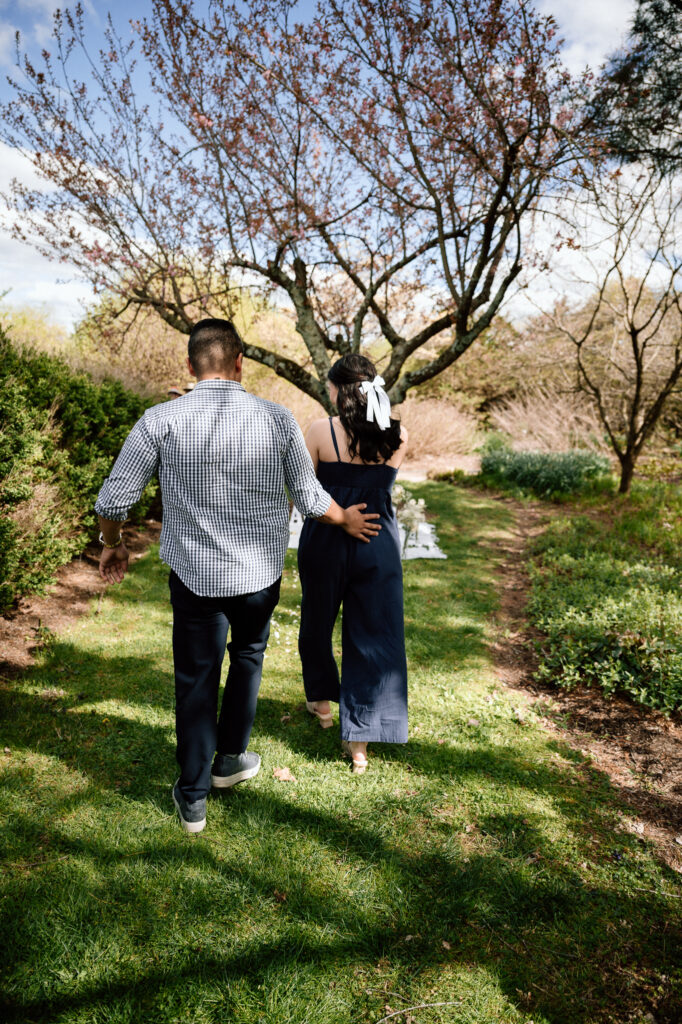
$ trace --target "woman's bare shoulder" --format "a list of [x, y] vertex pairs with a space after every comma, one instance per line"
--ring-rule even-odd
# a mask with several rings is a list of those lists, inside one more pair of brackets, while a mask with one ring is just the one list
[[328, 422], [328, 418], [320, 418], [311, 422], [306, 432], [306, 437], [315, 437], [321, 435], [324, 429], [329, 430]]

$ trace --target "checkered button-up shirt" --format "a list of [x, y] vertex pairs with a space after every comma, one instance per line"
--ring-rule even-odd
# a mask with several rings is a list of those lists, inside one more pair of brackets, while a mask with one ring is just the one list
[[254, 592], [269, 586], [281, 575], [289, 534], [287, 490], [303, 516], [319, 517], [327, 511], [332, 499], [317, 481], [300, 429], [289, 409], [247, 393], [237, 381], [211, 379], [198, 382], [190, 394], [149, 408], [133, 428], [99, 494], [94, 510], [105, 519], [122, 522], [156, 471], [159, 475], [163, 501], [163, 520], [160, 555], [192, 592], [201, 596], [228, 596]]

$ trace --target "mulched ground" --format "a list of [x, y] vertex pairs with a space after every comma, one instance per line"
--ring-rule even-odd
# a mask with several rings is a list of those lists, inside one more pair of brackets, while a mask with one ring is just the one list
[[[32, 665], [45, 631], [58, 633], [66, 629], [81, 615], [90, 610], [93, 602], [107, 587], [97, 574], [101, 545], [95, 544], [88, 547], [81, 556], [59, 570], [56, 584], [45, 597], [33, 597], [22, 600], [16, 610], [0, 618], [0, 677], [13, 677]], [[158, 540], [162, 523], [149, 519], [142, 527], [126, 527], [126, 544], [133, 560], [140, 557], [152, 543]]]

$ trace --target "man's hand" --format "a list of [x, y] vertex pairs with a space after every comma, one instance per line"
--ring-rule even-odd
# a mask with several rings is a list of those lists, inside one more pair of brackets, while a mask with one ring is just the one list
[[99, 565], [99, 573], [103, 580], [108, 583], [120, 583], [123, 579], [128, 568], [129, 553], [123, 542], [114, 548], [103, 548], [101, 553]]
[[350, 535], [367, 543], [381, 530], [381, 525], [372, 521], [380, 518], [379, 513], [364, 514], [362, 510], [366, 508], [366, 502], [343, 509], [344, 522], [340, 525]]
[[367, 543], [380, 532], [381, 526], [373, 521], [380, 518], [379, 513], [364, 514], [362, 510], [366, 508], [366, 502], [345, 508], [341, 508], [333, 499], [326, 513], [316, 518], [321, 522], [330, 525], [336, 525], [341, 527], [350, 535]]

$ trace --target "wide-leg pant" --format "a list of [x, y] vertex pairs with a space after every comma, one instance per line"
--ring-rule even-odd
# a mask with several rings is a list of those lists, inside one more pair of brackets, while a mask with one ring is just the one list
[[[392, 521], [384, 521], [381, 533], [368, 544], [359, 543], [339, 529], [307, 520], [299, 544], [299, 566], [302, 594], [299, 646], [306, 697], [308, 701], [325, 700], [339, 701], [342, 740], [407, 743], [407, 672], [404, 633], [402, 570], [397, 532]], [[341, 680], [333, 653], [332, 634], [341, 605], [343, 605]]]
[[[279, 599], [280, 579], [259, 592], [228, 597], [201, 597], [190, 591], [175, 573], [171, 572], [169, 582], [173, 612], [173, 650], [175, 677], [177, 757], [180, 769], [179, 787], [186, 800], [195, 801], [209, 793], [211, 764], [215, 753], [236, 754], [246, 751], [256, 711], [256, 703], [262, 675], [263, 657], [269, 636], [271, 616]], [[230, 662], [220, 713], [218, 717], [218, 695], [221, 671], [229, 628], [232, 634], [227, 648]]]

